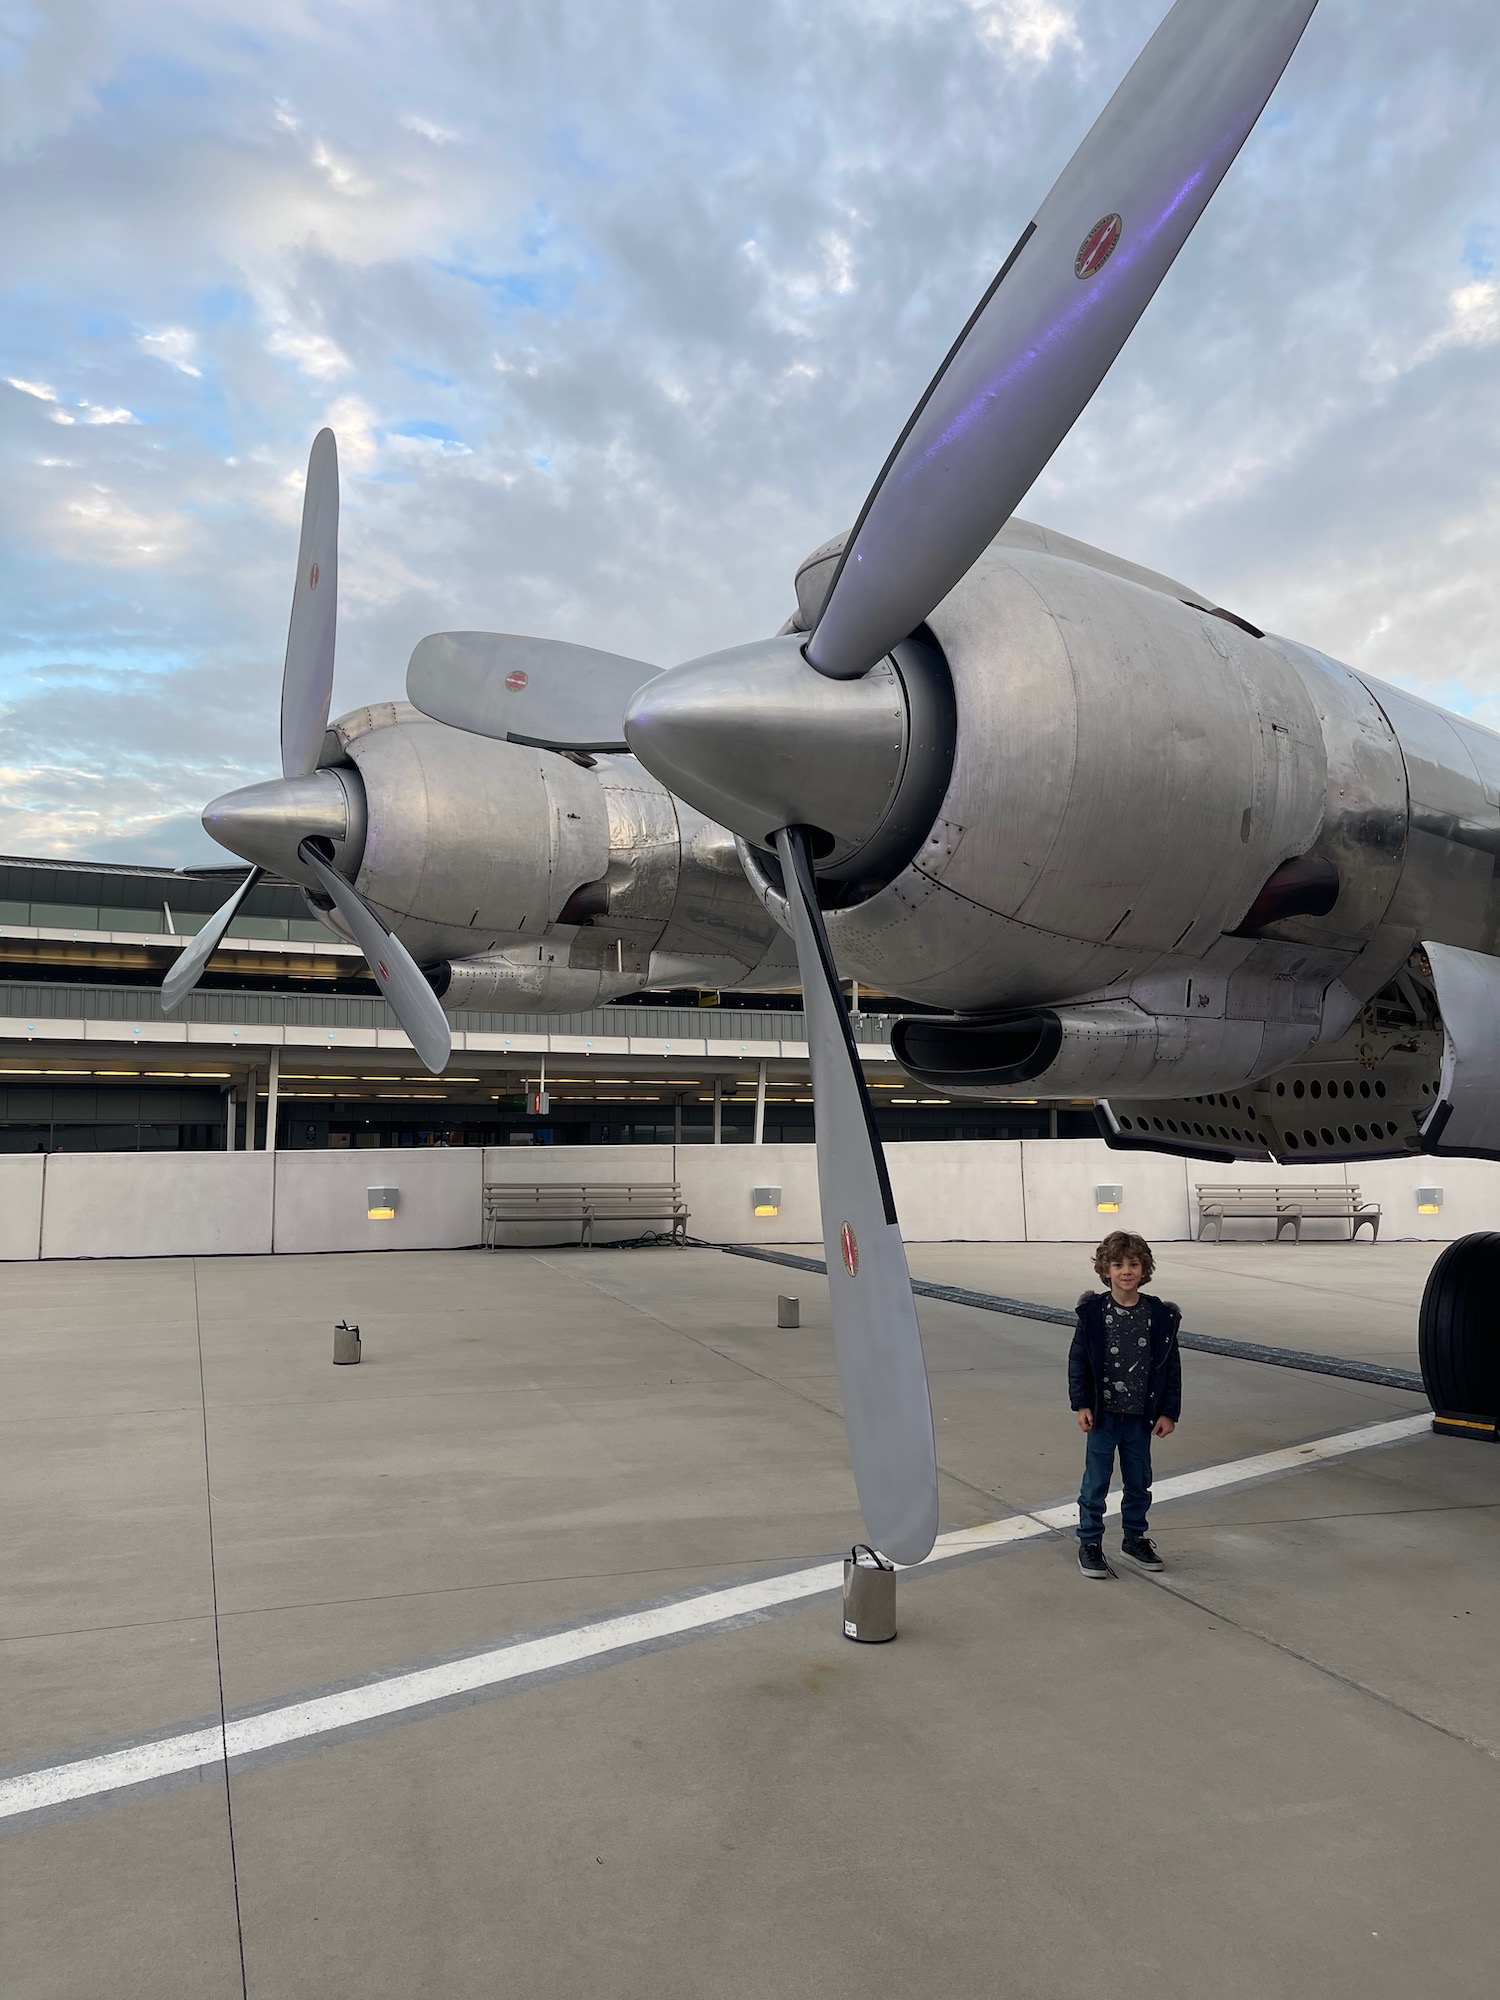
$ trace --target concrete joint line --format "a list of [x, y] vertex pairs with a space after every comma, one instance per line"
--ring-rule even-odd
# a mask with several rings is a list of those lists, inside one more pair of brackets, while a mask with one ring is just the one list
[[[745, 1582], [704, 1589], [408, 1669], [400, 1669], [218, 1718], [0, 1775], [0, 1825], [11, 1830], [251, 1767], [327, 1744], [766, 1619], [842, 1589], [842, 1562], [836, 1559]], [[1395, 1419], [1257, 1455], [1203, 1467], [1155, 1483], [1155, 1505], [1250, 1483], [1414, 1438], [1431, 1426], [1428, 1414]], [[1076, 1501], [943, 1533], [919, 1572], [1076, 1527]], [[1120, 1496], [1114, 1495], [1106, 1511], [1117, 1515]]]
[[[1311, 1352], [1178, 1330], [1181, 1348], [1235, 1359], [1425, 1394], [1420, 1372]], [[912, 1279], [913, 1294], [1001, 1314], [1072, 1328], [1076, 1321], [1075, 1311], [954, 1286]], [[824, 1261], [753, 1245], [725, 1245], [724, 1253], [792, 1267], [821, 1275], [827, 1273]]]

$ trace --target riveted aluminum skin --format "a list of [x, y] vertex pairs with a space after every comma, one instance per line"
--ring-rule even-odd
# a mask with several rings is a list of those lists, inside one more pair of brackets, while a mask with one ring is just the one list
[[1488, 761], [1492, 787], [1500, 760], [1500, 740], [1474, 725], [1465, 725], [1415, 696], [1361, 675], [1357, 677], [1379, 704], [1395, 732], [1404, 762], [1409, 799], [1409, 827], [1405, 860], [1389, 918], [1416, 938], [1431, 939], [1463, 949], [1493, 949], [1500, 915], [1500, 886], [1495, 878], [1500, 851], [1500, 814], [1482, 779], [1475, 753]]
[[1226, 621], [1080, 562], [1001, 544], [987, 552], [928, 621], [951, 672], [959, 722], [951, 779], [929, 836], [908, 867], [863, 904], [827, 913], [829, 935], [844, 971], [890, 992], [968, 1011], [1058, 1003], [1120, 986], [1178, 958], [1189, 965], [1238, 923], [1275, 866], [1312, 845], [1321, 821], [1327, 769], [1321, 729], [1301, 677], [1285, 658]]
[[[1201, 1018], [1150, 1014], [1127, 1000], [1047, 1011], [1040, 1019], [1052, 1034], [1037, 1036], [1037, 1060], [1016, 1062], [1014, 1080], [968, 1078], [961, 1067], [918, 1060], [913, 1047], [913, 1032], [926, 1030], [928, 1043], [938, 1042], [943, 1018], [922, 1017], [895, 1025], [892, 1048], [903, 1068], [924, 1085], [954, 1097], [987, 1102], [1107, 1096], [1126, 1092], [1176, 1096], [1243, 1084], [1299, 1052], [1311, 1042], [1314, 1026], [1289, 1027], [1253, 1019]], [[963, 1038], [957, 1038], [951, 1061], [962, 1062]]]
[[561, 756], [463, 733], [428, 720], [403, 704], [391, 724], [350, 733], [345, 751], [358, 770], [366, 794], [369, 829], [356, 888], [400, 934], [420, 964], [456, 958], [523, 941], [551, 923], [575, 890], [604, 876], [608, 855], [607, 813], [594, 776]]
[[446, 1012], [485, 1011], [560, 1013], [582, 1011], [599, 1006], [645, 985], [644, 973], [620, 972], [611, 967], [578, 968], [569, 963], [566, 953], [545, 945], [502, 953], [488, 953], [451, 963], [437, 982], [438, 996]]
[[655, 946], [664, 959], [699, 954], [738, 966], [741, 979], [772, 960], [784, 973], [795, 963], [788, 941], [751, 888], [740, 865], [735, 835], [680, 801], [676, 807], [680, 841], [681, 865], [670, 918]]

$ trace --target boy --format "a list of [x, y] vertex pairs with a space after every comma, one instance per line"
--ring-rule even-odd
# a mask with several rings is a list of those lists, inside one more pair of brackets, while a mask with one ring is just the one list
[[1119, 1455], [1123, 1488], [1123, 1553], [1141, 1568], [1158, 1571], [1165, 1567], [1146, 1532], [1151, 1490], [1151, 1438], [1171, 1435], [1181, 1414], [1181, 1366], [1177, 1334], [1181, 1316], [1178, 1306], [1139, 1291], [1154, 1271], [1154, 1253], [1140, 1235], [1115, 1230], [1096, 1249], [1093, 1269], [1109, 1290], [1082, 1293], [1068, 1362], [1070, 1403], [1087, 1438], [1084, 1474], [1079, 1498], [1078, 1565], [1084, 1577], [1098, 1581], [1115, 1575], [1101, 1550], [1105, 1507], [1116, 1451]]

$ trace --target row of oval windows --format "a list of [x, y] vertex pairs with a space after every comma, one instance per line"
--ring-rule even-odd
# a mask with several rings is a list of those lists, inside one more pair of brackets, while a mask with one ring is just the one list
[[[1271, 1142], [1260, 1132], [1250, 1133], [1237, 1128], [1166, 1119], [1122, 1116], [1119, 1121], [1122, 1129], [1145, 1133], [1152, 1129], [1159, 1133], [1223, 1140], [1239, 1144], [1269, 1147]], [[1302, 1144], [1316, 1149], [1320, 1138], [1325, 1145], [1362, 1143], [1396, 1137], [1398, 1128], [1394, 1122], [1373, 1121], [1368, 1128], [1363, 1124], [1355, 1124], [1352, 1129], [1339, 1125], [1336, 1133], [1329, 1128], [1320, 1128], [1320, 1134], [1305, 1128], [1300, 1139], [1291, 1131], [1283, 1132], [1283, 1138], [1288, 1150], [1299, 1150]]]

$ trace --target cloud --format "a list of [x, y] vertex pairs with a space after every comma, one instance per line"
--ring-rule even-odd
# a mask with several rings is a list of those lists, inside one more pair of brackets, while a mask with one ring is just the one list
[[437, 145], [448, 145], [457, 143], [459, 135], [452, 130], [434, 121], [413, 113], [403, 113], [400, 122], [405, 128]]
[[1075, 10], [1051, 0], [965, 0], [975, 17], [976, 30], [982, 41], [1034, 62], [1047, 63], [1060, 46], [1075, 50], [1080, 44]]
[[184, 326], [168, 326], [154, 332], [143, 333], [138, 340], [143, 350], [166, 362], [178, 372], [193, 378], [201, 378], [202, 371], [193, 360], [198, 336], [193, 330]]
[[[436, 628], [534, 629], [670, 663], [777, 627], [799, 557], [849, 520], [959, 326], [1165, 9], [1164, 0], [674, 0], [614, 13], [605, 37], [594, 0], [508, 9], [312, 8], [293, 0], [137, 0], [129, 9], [55, 0], [0, 75], [0, 285], [12, 389], [0, 459], [0, 558], [15, 645], [0, 667], [7, 765], [0, 842], [52, 851], [211, 854], [195, 820], [207, 796], [276, 769], [276, 703], [307, 450], [320, 423], [337, 427], [343, 476], [338, 706], [398, 694], [411, 645]], [[1025, 513], [1190, 581], [1259, 622], [1483, 715], [1500, 715], [1498, 518], [1500, 50], [1482, 9], [1447, 0], [1416, 10], [1323, 0], [1266, 117], [1102, 388], [1026, 501]]]
[[1447, 326], [1423, 345], [1416, 358], [1422, 360], [1453, 344], [1484, 345], [1500, 339], [1500, 283], [1482, 279], [1455, 289], [1448, 297], [1449, 321]]
[[271, 353], [294, 361], [303, 373], [316, 380], [331, 380], [349, 372], [351, 365], [349, 358], [327, 335], [314, 332], [298, 332], [283, 327], [272, 333], [267, 343], [268, 349]]

